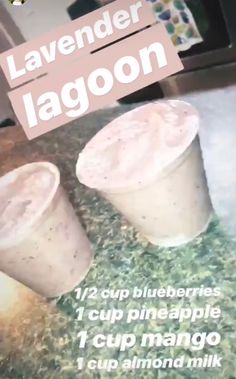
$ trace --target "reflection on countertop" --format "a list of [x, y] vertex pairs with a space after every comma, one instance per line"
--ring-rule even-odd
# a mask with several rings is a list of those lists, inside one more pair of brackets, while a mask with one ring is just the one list
[[225, 65], [213, 66], [196, 71], [192, 71], [184, 73], [179, 73], [165, 79], [161, 82], [161, 86], [165, 96], [177, 96], [187, 94], [193, 92], [215, 90], [226, 87], [236, 85], [236, 63], [230, 63]]

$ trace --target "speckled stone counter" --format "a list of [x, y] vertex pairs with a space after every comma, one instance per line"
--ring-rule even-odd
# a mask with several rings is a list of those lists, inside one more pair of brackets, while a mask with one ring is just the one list
[[[84, 117], [30, 142], [21, 139], [11, 148], [0, 151], [0, 175], [25, 163], [40, 160], [49, 160], [57, 164], [61, 171], [62, 184], [67, 191], [71, 201], [93, 245], [95, 253], [95, 262], [82, 287], [113, 288], [133, 288], [134, 286], [156, 288], [171, 286], [176, 287], [198, 287], [202, 285], [209, 287], [220, 286], [223, 296], [209, 300], [210, 304], [222, 307], [223, 316], [220, 320], [200, 321], [192, 324], [188, 322], [180, 324], [174, 321], [163, 323], [151, 320], [127, 324], [123, 322], [112, 325], [107, 321], [86, 323], [76, 321], [76, 308], [80, 307], [74, 292], [58, 299], [57, 305], [63, 316], [57, 327], [56, 317], [54, 328], [47, 326], [43, 335], [36, 335], [29, 345], [26, 340], [18, 346], [18, 351], [7, 358], [2, 356], [0, 363], [0, 379], [63, 379], [116, 378], [181, 379], [234, 379], [236, 375], [236, 321], [236, 305], [235, 301], [236, 285], [236, 245], [226, 236], [215, 217], [212, 221], [207, 231], [192, 243], [180, 248], [161, 249], [148, 243], [104, 200], [94, 191], [86, 188], [77, 181], [75, 174], [75, 165], [78, 154], [89, 139], [102, 127], [112, 119], [133, 107], [129, 105], [100, 111]], [[214, 348], [204, 348], [204, 354], [218, 353], [223, 359], [223, 369], [191, 370], [184, 368], [177, 370], [158, 370], [154, 369], [124, 372], [118, 369], [111, 374], [97, 370], [90, 371], [86, 369], [79, 374], [76, 367], [76, 357], [85, 355], [86, 359], [113, 358], [120, 360], [134, 356], [154, 358], [186, 354], [191, 356], [192, 352], [177, 348], [161, 348], [145, 349], [138, 346], [126, 352], [120, 352], [116, 349], [96, 349], [91, 346], [82, 351], [78, 348], [77, 333], [81, 330], [88, 330], [91, 336], [101, 333], [134, 333], [138, 336], [145, 332], [186, 331], [196, 332], [218, 331], [223, 336], [220, 345]], [[118, 307], [126, 309], [144, 306], [161, 307], [175, 305], [204, 306], [206, 299], [194, 298], [178, 300], [132, 299], [118, 303], [117, 300], [101, 301], [91, 300], [83, 305], [92, 309], [109, 309]], [[205, 94], [200, 100], [194, 95], [187, 98], [204, 111], [213, 99], [213, 94]], [[0, 147], [7, 138], [7, 131], [1, 135]]]

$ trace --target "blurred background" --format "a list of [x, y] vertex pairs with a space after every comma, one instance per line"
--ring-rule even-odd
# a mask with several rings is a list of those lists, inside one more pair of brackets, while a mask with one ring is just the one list
[[[164, 22], [173, 42], [176, 46], [183, 61], [185, 70], [178, 74], [164, 80], [160, 83], [156, 83], [124, 98], [119, 100], [119, 103], [132, 103], [178, 95], [188, 92], [213, 88], [225, 87], [235, 82], [236, 74], [236, 0], [146, 0], [154, 10], [157, 22]], [[54, 1], [40, 0], [28, 0], [23, 6], [17, 7], [10, 4], [9, 0], [0, 0], [0, 52], [4, 51], [51, 30], [59, 26], [95, 10], [111, 2], [111, 0], [58, 0]], [[0, 80], [0, 127], [13, 126], [16, 122], [15, 117], [7, 96], [9, 88], [2, 74]]]

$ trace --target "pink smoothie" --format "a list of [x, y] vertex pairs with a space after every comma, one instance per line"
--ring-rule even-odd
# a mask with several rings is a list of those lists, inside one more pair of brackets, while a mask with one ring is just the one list
[[59, 176], [56, 170], [53, 171], [54, 166], [49, 166], [37, 165], [19, 174], [16, 170], [0, 179], [0, 246], [9, 243], [11, 244], [20, 240], [27, 230], [46, 208], [53, 196], [55, 191], [55, 187], [59, 181]]
[[151, 242], [161, 246], [177, 246], [188, 242], [207, 228], [211, 213], [211, 205], [208, 193], [198, 137], [199, 117], [197, 110], [189, 104], [181, 101], [171, 100], [147, 104], [129, 112], [114, 120], [102, 129], [86, 146], [79, 156], [76, 170], [79, 181], [89, 187], [97, 189], [107, 199]]
[[83, 280], [91, 265], [93, 256], [89, 242], [81, 225], [63, 189], [60, 185], [60, 173], [56, 166], [47, 162], [38, 162], [23, 166], [7, 174], [0, 179], [0, 270], [45, 297], [55, 297], [72, 290], [78, 284]]
[[155, 180], [156, 176], [163, 171], [163, 169], [175, 161], [177, 157], [181, 155], [191, 143], [197, 134], [199, 125], [199, 118], [196, 110], [191, 106], [184, 102], [172, 100], [173, 101], [152, 103], [138, 108], [121, 116], [113, 121], [101, 130], [86, 146], [80, 155], [77, 165], [77, 174], [80, 182], [92, 188], [111, 192], [132, 187], [138, 188], [144, 186], [149, 182]]

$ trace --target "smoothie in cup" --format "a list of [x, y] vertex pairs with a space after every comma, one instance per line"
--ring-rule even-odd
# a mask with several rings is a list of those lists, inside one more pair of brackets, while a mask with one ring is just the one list
[[38, 162], [25, 165], [11, 172], [0, 178], [0, 270], [44, 297], [55, 297], [70, 291], [83, 280], [87, 273], [91, 264], [93, 255], [91, 249], [90, 244], [69, 200], [60, 184], [60, 173], [56, 166], [47, 162]]
[[166, 101], [150, 103], [129, 112], [114, 120], [101, 130], [86, 146], [79, 156], [76, 169], [77, 176], [80, 182], [91, 188], [95, 188], [107, 199], [153, 244], [169, 247], [184, 244], [192, 240], [207, 228], [212, 212], [203, 165], [198, 137], [199, 117], [195, 108], [189, 104], [181, 101], [171, 100]]

